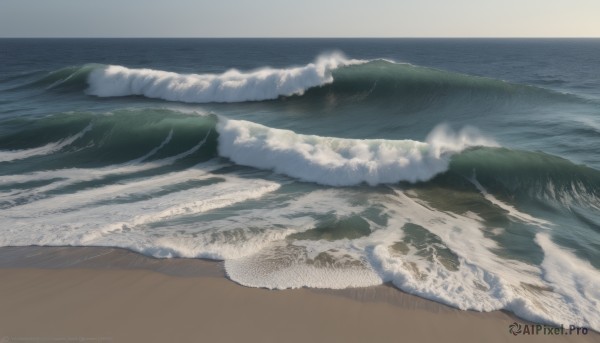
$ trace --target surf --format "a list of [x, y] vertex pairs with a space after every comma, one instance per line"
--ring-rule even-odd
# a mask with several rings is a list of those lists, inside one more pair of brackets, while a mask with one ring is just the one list
[[323, 85], [333, 81], [331, 71], [346, 65], [364, 63], [364, 61], [350, 60], [339, 54], [331, 54], [318, 57], [315, 62], [303, 66], [284, 69], [263, 68], [258, 70], [247, 72], [241, 72], [235, 69], [231, 69], [221, 74], [181, 74], [149, 69], [131, 69], [120, 66], [108, 66], [97, 68], [90, 72], [88, 79], [89, 86], [87, 93], [95, 96], [106, 97], [136, 95], [167, 100], [193, 103], [257, 101], [275, 99], [281, 96], [290, 96], [296, 94], [301, 94], [309, 88]]
[[83, 91], [90, 96], [109, 97], [142, 96], [148, 98], [187, 103], [232, 103], [269, 101], [281, 99], [312, 101], [330, 101], [334, 99], [341, 101], [400, 101], [415, 106], [433, 104], [447, 98], [457, 101], [471, 101], [476, 98], [487, 99], [495, 102], [520, 100], [539, 101], [583, 101], [572, 95], [560, 93], [534, 86], [517, 84], [495, 79], [447, 71], [384, 59], [359, 60], [347, 58], [341, 52], [321, 54], [312, 62], [305, 65], [285, 68], [273, 68], [266, 66], [255, 70], [245, 71], [231, 69], [215, 74], [206, 73], [188, 74], [145, 68], [130, 68], [118, 65], [89, 64], [69, 67], [53, 71], [42, 77], [12, 89], [43, 87], [50, 91]]

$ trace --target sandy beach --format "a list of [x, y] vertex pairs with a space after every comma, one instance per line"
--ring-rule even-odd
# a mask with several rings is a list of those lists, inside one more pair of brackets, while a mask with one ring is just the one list
[[120, 249], [104, 248], [49, 248], [35, 247], [13, 248], [0, 248], [0, 342], [59, 342], [66, 341], [119, 342], [439, 342], [600, 342], [600, 335], [592, 331], [584, 336], [559, 336], [535, 335], [514, 337], [507, 329], [512, 322], [527, 323], [505, 312], [482, 313], [458, 310], [402, 292], [389, 286], [342, 290], [324, 290], [302, 289], [278, 291], [243, 287], [225, 278], [220, 262], [184, 259], [154, 259]]

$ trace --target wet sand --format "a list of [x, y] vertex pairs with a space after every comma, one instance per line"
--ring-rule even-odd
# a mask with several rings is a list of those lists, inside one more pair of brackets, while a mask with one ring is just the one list
[[600, 342], [600, 334], [590, 331], [586, 336], [512, 336], [507, 329], [512, 322], [528, 324], [506, 312], [483, 313], [459, 310], [405, 293], [386, 285], [376, 287], [340, 290], [323, 290], [301, 289], [278, 291], [243, 287], [226, 278], [222, 263], [202, 260], [180, 259], [155, 259], [124, 250], [111, 248], [37, 247], [8, 247], [0, 249], [0, 342], [269, 342], [590, 342]]

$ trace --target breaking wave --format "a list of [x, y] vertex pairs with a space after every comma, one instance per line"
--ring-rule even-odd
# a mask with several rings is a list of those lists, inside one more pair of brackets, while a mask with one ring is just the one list
[[557, 93], [546, 89], [506, 82], [499, 80], [422, 67], [383, 59], [359, 60], [346, 58], [340, 52], [318, 56], [314, 62], [301, 66], [278, 69], [267, 67], [251, 71], [231, 69], [219, 74], [183, 74], [162, 70], [129, 68], [124, 66], [93, 64], [69, 67], [54, 71], [35, 81], [19, 87], [43, 87], [47, 89], [69, 91], [84, 91], [90, 95], [101, 97], [143, 96], [150, 98], [189, 103], [229, 103], [286, 99], [304, 100], [310, 103], [317, 101], [350, 101], [401, 102], [411, 106], [429, 105], [447, 99], [459, 104], [467, 100], [491, 102], [508, 101], [518, 98], [528, 102], [543, 101], [550, 99], [570, 100], [575, 96]]
[[120, 66], [107, 66], [95, 69], [88, 76], [89, 87], [87, 91], [89, 94], [104, 97], [136, 95], [173, 101], [196, 103], [221, 102], [237, 102], [266, 100], [303, 93], [307, 89], [333, 82], [331, 72], [339, 67], [353, 64], [364, 63], [364, 61], [350, 60], [340, 54], [322, 55], [314, 62], [301, 67], [282, 69], [265, 68], [249, 72], [242, 72], [232, 69], [220, 74], [181, 74], [149, 69], [131, 69]]
[[298, 134], [288, 130], [275, 129], [246, 121], [222, 119], [218, 123], [219, 141], [219, 154], [230, 159], [238, 164], [263, 169], [269, 169], [301, 180], [332, 186], [348, 186], [363, 183], [373, 185], [403, 181], [415, 182], [428, 180], [437, 174], [446, 171], [452, 155], [472, 146], [496, 146], [495, 142], [478, 134], [475, 129], [464, 129], [457, 133], [453, 132], [446, 126], [438, 126], [430, 133], [425, 143], [413, 140], [347, 139]]

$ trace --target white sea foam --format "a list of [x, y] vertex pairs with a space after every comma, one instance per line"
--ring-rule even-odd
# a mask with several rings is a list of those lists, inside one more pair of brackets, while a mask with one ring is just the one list
[[517, 284], [521, 281], [535, 283], [539, 280], [535, 277], [536, 268], [528, 265], [496, 256], [491, 251], [497, 247], [496, 243], [483, 235], [481, 219], [470, 212], [466, 217], [435, 210], [397, 190], [396, 196], [389, 196], [391, 213], [397, 220], [418, 225], [439, 237], [450, 250], [457, 255], [460, 263], [456, 271], [449, 270], [437, 261], [429, 262], [415, 254], [404, 256], [393, 253], [389, 247], [392, 242], [386, 242], [373, 247], [370, 258], [385, 280], [391, 281], [401, 289], [463, 309], [473, 309], [481, 311], [488, 311], [503, 308], [506, 302], [505, 296], [509, 284], [513, 282]]
[[569, 251], [553, 242], [548, 234], [538, 232], [535, 241], [544, 250], [544, 261], [542, 262], [543, 278], [552, 284], [554, 291], [560, 296], [565, 309], [560, 313], [561, 317], [554, 320], [559, 323], [590, 327], [596, 330], [600, 330], [600, 272], [588, 262], [579, 258]]
[[167, 257], [204, 258], [218, 260], [241, 259], [273, 244], [273, 242], [279, 242], [295, 231], [292, 229], [269, 229], [253, 230], [237, 228], [229, 228], [221, 230], [216, 230], [212, 229], [204, 230], [200, 233], [196, 233], [192, 236], [172, 237], [160, 237], [146, 245], [141, 252], [149, 255], [162, 258]]
[[[338, 289], [353, 287], [363, 287], [381, 284], [383, 279], [372, 269], [364, 255], [366, 249], [375, 242], [390, 240], [398, 237], [398, 231], [386, 230], [381, 226], [368, 220], [372, 232], [369, 236], [356, 239], [342, 239], [333, 241], [323, 240], [309, 240], [275, 241], [268, 245], [240, 257], [233, 257], [225, 260], [225, 269], [229, 277], [236, 282], [246, 286], [279, 289], [308, 287]], [[303, 232], [320, 224], [313, 218], [333, 213], [339, 219], [354, 216], [366, 210], [369, 204], [358, 201], [357, 192], [341, 189], [316, 190], [287, 202], [275, 210], [268, 210], [264, 216], [271, 225], [276, 223], [287, 228], [293, 228], [295, 232]], [[255, 217], [264, 217], [260, 209]], [[394, 220], [390, 219], [389, 224], [394, 226]], [[257, 225], [264, 226], [260, 219]]]
[[[409, 198], [399, 191], [396, 197], [390, 196], [389, 206], [398, 220], [416, 224], [439, 237], [445, 245], [457, 256], [459, 263], [457, 271], [448, 269], [433, 255], [433, 260], [428, 260], [412, 250], [404, 255], [392, 250], [389, 241], [384, 244], [377, 244], [367, 251], [374, 267], [385, 281], [390, 281], [402, 290], [464, 309], [487, 311], [503, 309], [509, 310], [523, 318], [538, 322], [557, 324], [586, 326], [598, 330], [599, 319], [597, 310], [600, 300], [597, 286], [600, 282], [600, 273], [591, 265], [552, 243], [547, 233], [538, 233], [535, 240], [543, 249], [546, 257], [540, 266], [509, 259], [494, 252], [500, 247], [483, 233], [484, 221], [472, 212], [462, 215], [434, 210], [421, 200]], [[527, 219], [520, 216], [521, 221]]]
[[[221, 217], [204, 220], [200, 219], [201, 223], [177, 223], [177, 230], [170, 229], [162, 236], [151, 240], [140, 230], [104, 236], [98, 239], [95, 243], [110, 246], [116, 244], [157, 257], [175, 257], [206, 258], [230, 261], [254, 260], [262, 252], [271, 250], [275, 246], [280, 246], [283, 240], [290, 234], [313, 228], [316, 224], [315, 216], [323, 215], [337, 209], [342, 213], [351, 212], [351, 208], [346, 201], [336, 198], [344, 193], [338, 190], [313, 191], [305, 195], [289, 194], [270, 194], [271, 199], [253, 200], [258, 203], [251, 208], [231, 210], [224, 208], [211, 211], [212, 214], [219, 213]], [[249, 285], [257, 278], [251, 270], [237, 269], [237, 273], [229, 270], [230, 262], [226, 262], [226, 268], [232, 279], [239, 283]], [[264, 278], [260, 287], [273, 287], [286, 288], [289, 284]], [[269, 260], [262, 260], [257, 263], [270, 263]]]
[[[193, 168], [184, 171], [132, 181], [122, 185], [112, 185], [81, 191], [11, 208], [0, 214], [0, 246], [11, 245], [90, 245], [122, 247], [157, 257], [178, 257], [224, 259], [238, 259], [255, 253], [275, 242], [281, 242], [288, 234], [313, 228], [316, 222], [313, 217], [330, 213], [337, 209], [342, 214], [351, 214], [351, 207], [343, 198], [344, 190], [331, 190], [315, 191], [304, 195], [292, 194], [278, 195], [277, 200], [263, 202], [258, 199], [276, 190], [280, 184], [262, 180], [251, 180], [222, 175], [215, 175]], [[139, 199], [120, 203], [111, 202], [89, 206], [95, 202], [142, 194], [162, 189], [170, 184], [190, 180], [214, 179], [221, 178], [220, 182], [165, 195]], [[248, 200], [259, 201], [254, 208], [227, 210], [230, 206]], [[205, 221], [180, 221], [179, 219], [204, 213], [217, 216]], [[141, 227], [149, 224], [160, 224], [150, 229]]]
[[373, 139], [365, 140], [302, 135], [289, 130], [275, 129], [246, 121], [221, 118], [218, 124], [220, 155], [229, 158], [238, 164], [263, 169], [267, 169], [306, 181], [335, 186], [357, 185], [364, 182], [372, 185], [405, 181], [415, 182], [428, 180], [437, 174], [447, 170], [450, 156], [470, 146], [495, 146], [495, 142], [480, 135], [472, 129], [466, 129], [454, 134], [447, 126], [437, 127], [431, 132], [426, 141]]
[[282, 96], [301, 94], [307, 89], [333, 82], [331, 71], [341, 66], [366, 62], [357, 60], [351, 60], [338, 53], [319, 56], [315, 62], [304, 66], [281, 69], [265, 68], [248, 72], [242, 72], [232, 69], [222, 74], [184, 74], [148, 69], [131, 69], [121, 66], [112, 65], [96, 69], [91, 72], [88, 78], [89, 87], [88, 94], [104, 97], [139, 95], [167, 100], [194, 103], [255, 101], [273, 99]]
[[[139, 202], [136, 204], [143, 206], [144, 212], [121, 221], [114, 221], [89, 233], [82, 237], [81, 242], [85, 244], [95, 240], [99, 237], [114, 231], [118, 231], [124, 228], [131, 228], [150, 223], [162, 221], [181, 216], [192, 215], [201, 213], [230, 206], [236, 203], [258, 198], [279, 188], [280, 184], [258, 180], [245, 181], [245, 187], [241, 189], [240, 185], [232, 181], [204, 187], [200, 192], [193, 192], [187, 191], [179, 192], [162, 197], [158, 201], [154, 199]], [[189, 199], [184, 200], [180, 193], [189, 193], [194, 195], [186, 197]]]
[[277, 263], [264, 263], [263, 259], [274, 258], [272, 255], [256, 254], [250, 257], [239, 259], [226, 260], [225, 265], [228, 276], [233, 280], [243, 285], [251, 287], [265, 287], [271, 289], [277, 289], [300, 288], [304, 287], [338, 289], [357, 287], [366, 287], [382, 284], [382, 279], [368, 265], [345, 267], [339, 265], [335, 266], [316, 266], [312, 264], [308, 264], [305, 258], [297, 258], [300, 256], [292, 256], [287, 260], [283, 260], [279, 254]]
[[[11, 208], [0, 213], [0, 226], [3, 230], [0, 240], [0, 245], [100, 245], [102, 237], [113, 233], [131, 230], [143, 225], [164, 221], [169, 219], [193, 215], [230, 206], [237, 203], [261, 197], [280, 188], [278, 183], [261, 180], [249, 180], [226, 176], [226, 181], [188, 189], [150, 198], [126, 203], [128, 204], [108, 203], [103, 205], [79, 207], [78, 201], [83, 197], [72, 197], [67, 195]], [[111, 199], [113, 193], [108, 189], [105, 193], [101, 189], [93, 191], [97, 200]], [[192, 174], [195, 180], [212, 177], [208, 175], [201, 176]], [[176, 178], [180, 175], [172, 175]]]
[[71, 144], [85, 135], [89, 131], [92, 129], [92, 124], [90, 124], [81, 131], [76, 134], [56, 142], [52, 142], [42, 146], [34, 148], [22, 150], [18, 150], [0, 151], [0, 162], [7, 162], [24, 159], [36, 156], [48, 155], [57, 152]]

